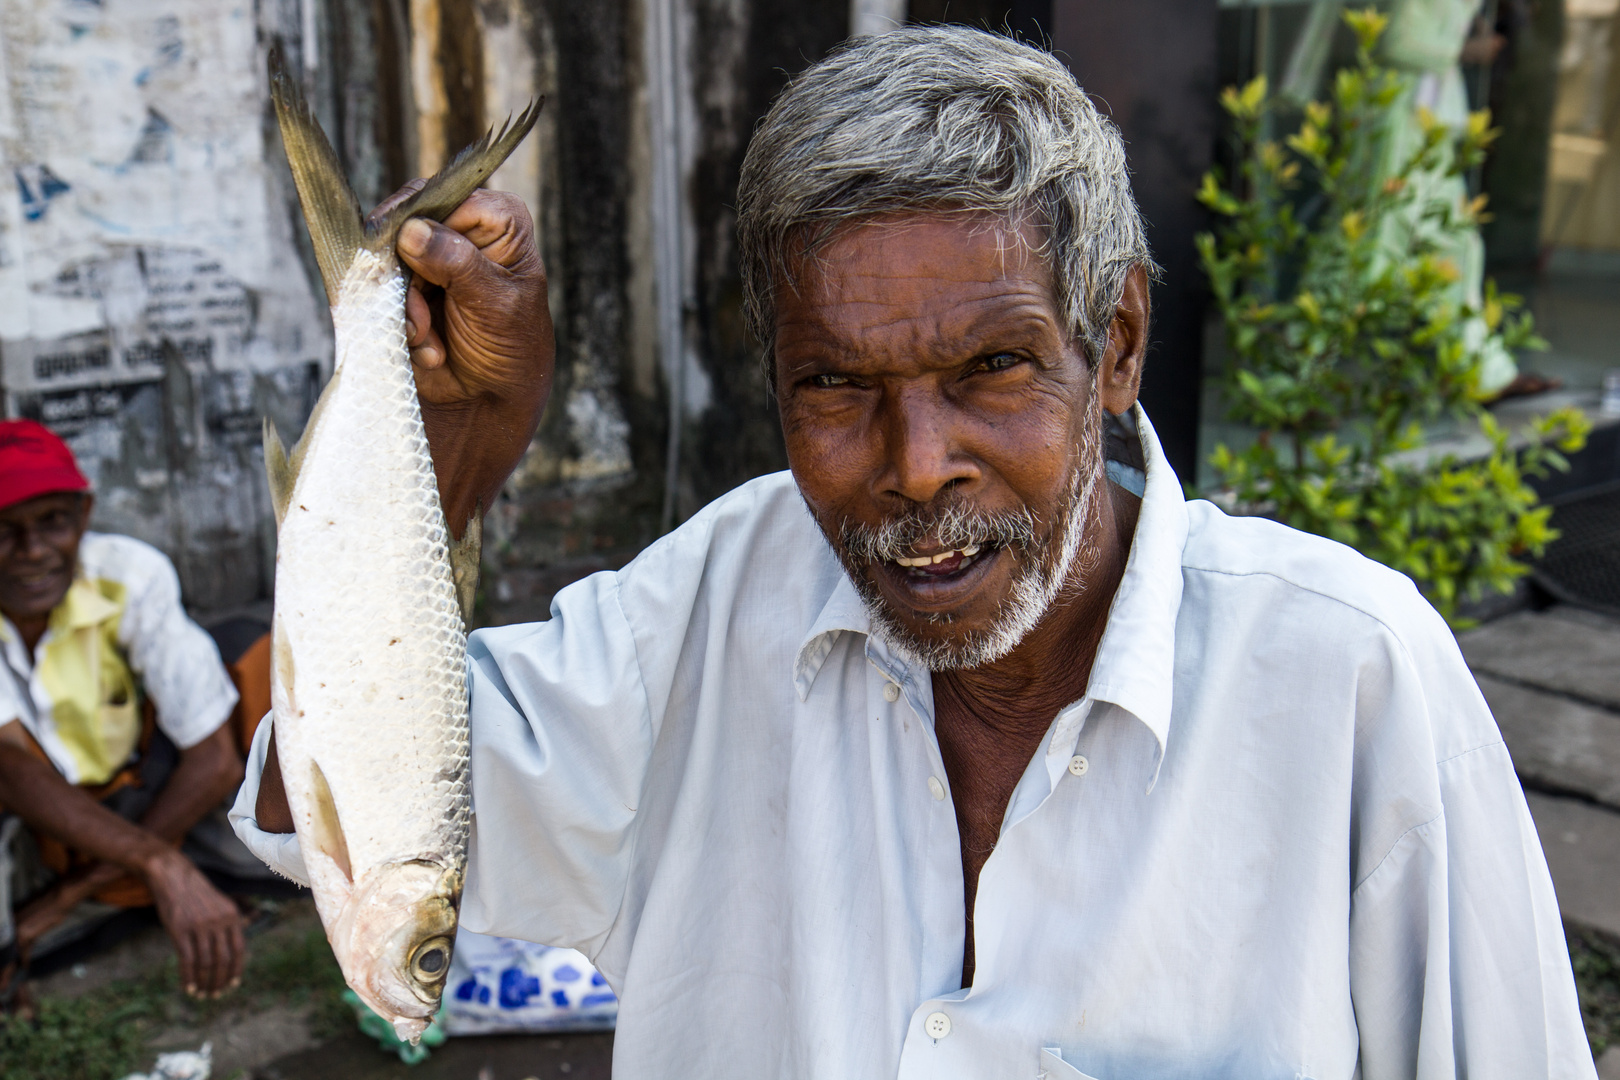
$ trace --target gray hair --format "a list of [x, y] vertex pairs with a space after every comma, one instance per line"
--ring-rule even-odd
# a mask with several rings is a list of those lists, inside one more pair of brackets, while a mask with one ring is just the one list
[[745, 311], [750, 328], [764, 346], [767, 378], [772, 378], [776, 290], [845, 223], [887, 212], [944, 209], [994, 214], [1016, 225], [1037, 224], [1045, 236], [1035, 253], [1049, 261], [1059, 313], [1094, 365], [1107, 348], [1108, 332], [1129, 271], [1137, 266], [1156, 274], [1129, 182], [1123, 141], [1113, 124], [1101, 116], [1067, 69], [1049, 53], [1000, 35], [962, 27], [909, 27], [847, 43], [793, 79], [774, 103], [753, 136], [742, 167], [738, 225]]

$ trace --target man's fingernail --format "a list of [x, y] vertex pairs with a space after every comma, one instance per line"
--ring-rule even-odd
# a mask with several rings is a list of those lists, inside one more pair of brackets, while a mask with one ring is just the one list
[[418, 331], [413, 320], [407, 318], [405, 321], [405, 328], [407, 340], [414, 339]]
[[430, 226], [424, 221], [418, 218], [413, 218], [406, 222], [399, 233], [398, 247], [408, 255], [419, 256], [425, 252], [432, 234]]

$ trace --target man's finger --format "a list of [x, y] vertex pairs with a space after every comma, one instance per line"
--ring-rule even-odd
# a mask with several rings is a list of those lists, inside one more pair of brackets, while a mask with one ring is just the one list
[[227, 926], [215, 926], [210, 929], [210, 948], [214, 961], [210, 991], [212, 996], [218, 997], [224, 990], [230, 979], [230, 974], [234, 961]]
[[486, 257], [510, 269], [532, 253], [533, 222], [526, 205], [521, 198], [511, 193], [481, 189], [476, 191], [444, 220], [444, 226], [464, 235], [483, 251]]
[[421, 291], [420, 284], [414, 277], [407, 292], [406, 317], [407, 345], [413, 349], [426, 344], [432, 332], [432, 313], [427, 301]]
[[211, 992], [213, 997], [218, 997], [224, 993], [233, 976], [236, 958], [229, 925], [219, 925], [211, 930], [211, 946], [215, 960], [215, 964]]
[[171, 933], [178, 957], [180, 984], [188, 995], [197, 995], [196, 955], [191, 941], [191, 935], [187, 932]]
[[216, 960], [211, 933], [206, 929], [195, 927], [188, 936], [192, 939], [195, 952], [195, 984], [198, 994], [205, 996], [212, 992], [216, 985]]
[[450, 290], [465, 288], [475, 294], [489, 287], [497, 287], [508, 272], [490, 259], [470, 240], [451, 228], [420, 218], [412, 218], [401, 230], [396, 246], [402, 261], [425, 280]]

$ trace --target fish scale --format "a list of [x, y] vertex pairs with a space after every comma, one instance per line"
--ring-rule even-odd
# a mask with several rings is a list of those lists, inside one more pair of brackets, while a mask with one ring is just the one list
[[334, 153], [297, 87], [273, 55], [271, 86], [280, 129], [332, 312], [336, 353], [333, 373], [291, 458], [267, 421], [266, 464], [278, 525], [272, 669], [273, 732], [282, 780], [322, 924], [349, 986], [403, 1038], [417, 1039], [439, 1008], [451, 958], [470, 830], [465, 629], [476, 579], [482, 513], [473, 514], [460, 541], [453, 541], [444, 516], [405, 337], [406, 276], [394, 252], [398, 231], [413, 215], [442, 220], [494, 171], [533, 127], [538, 101], [498, 134], [489, 134], [375, 221], [364, 221]]
[[276, 733], [285, 773], [292, 774], [308, 758], [321, 765], [341, 820], [352, 866], [380, 866], [414, 858], [448, 864], [465, 845], [469, 824], [465, 639], [449, 561], [447, 536], [404, 334], [404, 276], [394, 259], [361, 250], [344, 281], [333, 316], [337, 348], [333, 393], [316, 421], [278, 538], [276, 619], [295, 660], [289, 707], [318, 719], [312, 726], [289, 724]]

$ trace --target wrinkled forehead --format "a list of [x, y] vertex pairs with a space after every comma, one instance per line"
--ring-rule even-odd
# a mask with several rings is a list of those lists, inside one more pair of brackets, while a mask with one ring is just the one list
[[955, 278], [967, 271], [989, 279], [1016, 276], [1038, 279], [1050, 290], [1053, 280], [1046, 224], [1032, 213], [1009, 214], [966, 207], [924, 207], [887, 211], [833, 223], [813, 223], [796, 230], [788, 247], [790, 254], [777, 287], [779, 301], [784, 292], [798, 298], [839, 290], [858, 289], [874, 268], [894, 276]]
[[807, 356], [913, 350], [920, 347], [944, 354], [967, 348], [983, 337], [1032, 336], [1048, 342], [1067, 338], [1053, 289], [1051, 270], [1041, 251], [1042, 232], [997, 215], [951, 212], [880, 215], [842, 226], [812, 254], [801, 259], [796, 273], [777, 290], [773, 347], [779, 372], [791, 369]]

